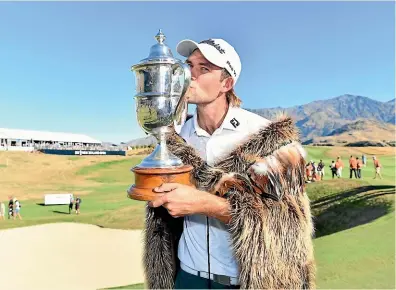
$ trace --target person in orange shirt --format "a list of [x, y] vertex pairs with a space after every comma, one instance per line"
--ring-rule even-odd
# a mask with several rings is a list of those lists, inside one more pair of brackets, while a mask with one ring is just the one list
[[341, 160], [339, 156], [337, 158], [336, 165], [337, 173], [337, 177], [340, 177], [338, 178], [342, 177], [343, 162]]
[[312, 159], [306, 166], [306, 171], [307, 181], [311, 181], [312, 179]]
[[380, 174], [381, 166], [381, 165], [379, 161], [376, 157], [377, 156], [373, 156], [373, 159], [375, 171], [375, 175], [374, 179], [376, 179], [377, 175], [381, 178], [379, 179], [382, 179], [381, 172]]
[[357, 169], [357, 175], [360, 180], [361, 178], [361, 169], [363, 166], [363, 164], [361, 160], [359, 160], [359, 157], [356, 157]]
[[316, 181], [320, 180], [320, 179], [317, 169], [317, 164], [316, 166], [315, 162], [313, 162], [311, 163], [312, 169], [312, 181]]
[[350, 180], [352, 177], [352, 173], [353, 171], [356, 179], [358, 178], [357, 175], [357, 161], [356, 159], [352, 157], [352, 154], [349, 160], [350, 170]]
[[349, 161], [349, 163], [350, 165], [353, 159], [353, 156], [351, 154]]

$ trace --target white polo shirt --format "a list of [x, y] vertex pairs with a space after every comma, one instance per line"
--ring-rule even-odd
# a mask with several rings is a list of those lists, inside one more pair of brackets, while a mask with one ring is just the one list
[[[225, 157], [240, 144], [244, 143], [250, 134], [255, 133], [260, 129], [268, 125], [270, 121], [260, 116], [240, 108], [230, 107], [224, 120], [221, 126], [211, 135], [201, 128], [199, 126], [197, 122], [197, 113], [183, 125], [180, 134], [190, 146], [194, 147], [202, 158], [210, 165], [212, 165]], [[193, 215], [184, 217], [184, 226], [183, 231], [178, 248], [178, 257], [183, 264], [197, 271], [203, 271], [208, 272], [207, 249], [206, 216], [200, 215]], [[219, 220], [214, 218], [209, 218], [209, 232], [210, 272], [219, 275], [226, 275], [232, 277], [239, 277], [239, 272], [238, 266], [232, 250], [230, 233], [227, 226]]]

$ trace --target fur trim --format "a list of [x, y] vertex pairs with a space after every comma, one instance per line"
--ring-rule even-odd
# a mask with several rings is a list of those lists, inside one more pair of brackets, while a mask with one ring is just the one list
[[[146, 218], [144, 234], [144, 243], [143, 262], [145, 273], [145, 283], [148, 289], [172, 289], [174, 285], [174, 282], [179, 264], [177, 257], [177, 245], [183, 229], [183, 218], [176, 219], [170, 216], [164, 207], [154, 208], [146, 206]], [[161, 269], [161, 274], [159, 275], [158, 270]]]
[[[203, 161], [192, 147], [188, 146], [180, 137], [174, 134], [167, 140], [169, 149], [185, 163], [193, 165], [192, 177], [196, 188], [226, 197], [230, 203], [231, 219], [229, 226], [234, 253], [240, 267], [240, 278], [241, 288], [257, 289], [280, 288], [315, 288], [315, 270], [312, 241], [313, 229], [309, 200], [304, 191], [304, 163], [305, 152], [299, 143], [298, 132], [290, 118], [284, 117], [254, 134], [244, 143], [229, 154], [226, 158], [211, 167]], [[173, 233], [170, 227], [172, 221], [151, 211], [147, 218], [145, 265], [149, 288], [172, 288], [176, 262], [172, 251], [179, 236], [180, 232]]]

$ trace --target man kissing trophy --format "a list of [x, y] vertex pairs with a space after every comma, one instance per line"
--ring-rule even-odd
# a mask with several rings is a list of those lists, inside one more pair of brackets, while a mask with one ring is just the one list
[[[305, 190], [304, 170], [306, 153], [299, 140], [299, 133], [291, 117], [282, 116], [273, 122], [240, 107], [240, 101], [233, 89], [241, 71], [241, 62], [236, 50], [224, 39], [207, 39], [198, 43], [191, 40], [182, 40], [177, 47], [178, 54], [187, 57], [188, 67], [173, 57], [171, 51], [164, 43], [165, 37], [160, 30], [156, 37], [158, 43], [151, 48], [150, 56], [131, 68], [136, 74], [136, 102], [138, 122], [145, 131], [154, 135], [159, 142], [154, 151], [133, 169], [136, 183], [128, 191], [130, 198], [147, 201], [144, 231], [144, 256], [145, 288], [153, 289], [315, 289], [315, 265], [312, 240], [313, 228], [309, 199]], [[182, 124], [187, 112], [187, 95], [189, 103], [197, 105], [197, 109], [192, 119], [185, 122], [179, 134], [173, 126]]]

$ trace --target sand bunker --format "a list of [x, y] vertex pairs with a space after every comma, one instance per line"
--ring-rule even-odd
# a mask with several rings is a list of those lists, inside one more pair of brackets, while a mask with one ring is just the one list
[[134, 284], [143, 282], [142, 253], [142, 232], [138, 230], [120, 230], [100, 228], [93, 225], [73, 223], [55, 223], [28, 227], [4, 230], [0, 230], [0, 260], [2, 264], [0, 275], [1, 286], [5, 289], [85, 289], [96, 289]]

